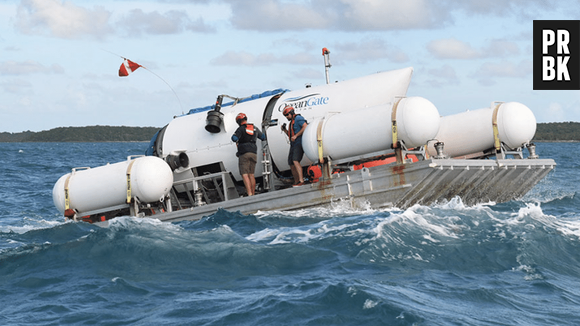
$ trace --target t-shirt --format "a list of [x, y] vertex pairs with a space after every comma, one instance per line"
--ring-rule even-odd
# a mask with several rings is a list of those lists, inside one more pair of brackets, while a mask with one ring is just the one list
[[[294, 119], [294, 123], [292, 127], [293, 128], [293, 132], [291, 133], [291, 137], [292, 136], [298, 133], [302, 128], [305, 123], [307, 123], [307, 122], [305, 118], [298, 114], [297, 114]], [[295, 143], [301, 143], [302, 137], [302, 135], [300, 135], [300, 136], [296, 138]]]

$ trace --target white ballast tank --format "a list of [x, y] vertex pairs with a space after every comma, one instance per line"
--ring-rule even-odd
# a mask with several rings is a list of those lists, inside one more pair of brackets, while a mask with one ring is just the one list
[[[507, 102], [505, 103], [494, 103], [490, 107], [442, 117], [441, 124], [436, 140], [444, 143], [444, 154], [454, 158], [484, 151], [494, 147], [494, 111], [499, 140], [512, 149], [521, 147], [532, 140], [536, 131], [536, 120], [532, 111], [526, 106], [517, 102]], [[429, 142], [428, 151], [429, 155], [436, 155], [433, 142]]]
[[427, 141], [435, 137], [439, 129], [440, 117], [437, 108], [429, 101], [421, 97], [398, 98], [392, 103], [341, 113], [331, 114], [324, 118], [316, 119], [309, 123], [304, 133], [302, 143], [305, 154], [312, 161], [317, 161], [320, 155], [318, 146], [320, 140], [322, 148], [322, 156], [337, 160], [391, 149], [393, 142], [393, 110], [396, 110], [395, 119], [397, 130], [396, 136], [398, 140], [403, 141], [407, 148], [411, 148], [426, 145]]
[[[160, 158], [151, 156], [145, 156], [95, 168], [80, 170], [78, 168], [60, 178], [53, 187], [53, 200], [55, 205], [60, 212], [64, 212], [66, 208], [65, 187], [68, 191], [69, 207], [82, 213], [124, 204], [127, 200], [129, 185], [131, 190], [130, 197], [133, 198], [137, 197], [141, 202], [150, 203], [158, 201], [168, 194], [173, 184], [173, 174], [168, 164]], [[129, 174], [130, 185], [127, 183]]]

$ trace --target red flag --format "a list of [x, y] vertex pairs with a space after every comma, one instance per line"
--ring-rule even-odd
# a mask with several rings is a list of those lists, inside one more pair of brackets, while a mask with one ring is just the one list
[[131, 73], [137, 69], [142, 66], [125, 58], [124, 57], [124, 61], [122, 64], [119, 69], [119, 76], [122, 77], [127, 76]]

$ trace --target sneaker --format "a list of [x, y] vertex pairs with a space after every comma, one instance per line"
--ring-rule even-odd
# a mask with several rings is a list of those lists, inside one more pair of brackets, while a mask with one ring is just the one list
[[301, 186], [305, 184], [304, 182], [299, 182], [301, 183], [295, 184], [294, 183], [293, 187], [297, 187]]

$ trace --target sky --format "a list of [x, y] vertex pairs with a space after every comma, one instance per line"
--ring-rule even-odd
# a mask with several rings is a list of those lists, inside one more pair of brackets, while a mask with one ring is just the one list
[[[119, 126], [162, 127], [190, 109], [214, 104], [219, 94], [242, 97], [278, 88], [293, 90], [326, 83], [322, 47], [330, 50], [330, 80], [338, 82], [379, 72], [408, 67], [415, 68], [407, 96], [423, 96], [434, 103], [442, 116], [490, 106], [495, 101], [516, 101], [527, 105], [534, 113], [538, 122], [580, 121], [580, 91], [533, 91], [533, 20], [580, 20], [580, 1], [516, 0], [303, 0], [299, 1], [265, 0], [0, 0], [0, 132], [42, 131], [59, 127], [104, 125]], [[118, 77], [118, 71], [125, 57], [143, 66], [126, 77]]]

